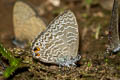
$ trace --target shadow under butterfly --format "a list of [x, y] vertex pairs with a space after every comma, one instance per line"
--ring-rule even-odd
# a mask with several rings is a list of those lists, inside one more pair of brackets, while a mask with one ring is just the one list
[[110, 47], [109, 50], [108, 48], [109, 52], [116, 53], [120, 51], [120, 34], [119, 30], [120, 32], [119, 25], [119, 17], [118, 4], [118, 0], [114, 0], [113, 8], [112, 13], [110, 24], [109, 29], [109, 34], [108, 38], [110, 43]]
[[79, 44], [79, 35], [78, 26], [75, 15], [74, 15], [72, 11], [68, 10], [66, 10], [57, 17], [48, 25], [46, 30], [38, 35], [37, 39], [36, 37], [32, 44], [32, 48], [33, 58], [34, 58], [40, 61], [45, 63], [49, 63], [56, 64], [60, 66], [66, 66], [68, 67], [72, 65], [75, 65], [75, 61], [76, 62], [82, 57], [78, 54]]
[[46, 29], [46, 25], [42, 19], [41, 18], [37, 11], [38, 10], [36, 10], [29, 4], [23, 1], [19, 0], [15, 2], [13, 9], [13, 19], [14, 31], [15, 37], [13, 41], [14, 44], [19, 47], [24, 48], [26, 44], [27, 43], [31, 42], [36, 36], [37, 34], [42, 32]]

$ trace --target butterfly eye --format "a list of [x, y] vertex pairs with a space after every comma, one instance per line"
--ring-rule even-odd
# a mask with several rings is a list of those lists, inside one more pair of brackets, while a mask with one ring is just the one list
[[36, 47], [32, 50], [36, 52], [41, 50], [39, 49], [41, 48]]

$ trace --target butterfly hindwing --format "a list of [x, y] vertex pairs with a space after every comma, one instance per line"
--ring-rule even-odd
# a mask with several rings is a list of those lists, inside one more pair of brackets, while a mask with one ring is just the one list
[[[68, 60], [68, 63], [67, 63], [69, 65], [69, 60], [76, 58], [76, 57], [78, 53], [79, 40], [78, 25], [76, 19], [76, 18], [73, 13], [69, 10], [66, 10], [65, 12], [61, 14], [52, 21], [48, 26], [46, 30], [46, 31], [39, 35], [38, 36], [33, 42], [32, 50], [33, 52], [33, 57], [38, 58], [40, 61], [48, 63], [52, 63], [59, 64], [63, 62], [64, 65], [65, 64], [67, 64], [65, 63], [64, 62], [66, 59], [66, 63]], [[40, 49], [36, 51], [36, 48]]]

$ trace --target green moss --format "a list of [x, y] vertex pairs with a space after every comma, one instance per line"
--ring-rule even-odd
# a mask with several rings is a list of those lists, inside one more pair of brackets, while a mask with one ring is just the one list
[[91, 67], [92, 63], [90, 62], [88, 62], [88, 67]]
[[6, 58], [7, 59], [8, 59], [10, 66], [7, 68], [6, 69], [4, 72], [3, 76], [6, 78], [8, 78], [14, 71], [15, 73], [15, 70], [19, 67], [20, 63], [20, 59], [18, 59], [11, 55], [11, 52], [6, 49], [1, 45], [3, 44], [0, 44], [0, 54], [2, 54], [2, 56]]

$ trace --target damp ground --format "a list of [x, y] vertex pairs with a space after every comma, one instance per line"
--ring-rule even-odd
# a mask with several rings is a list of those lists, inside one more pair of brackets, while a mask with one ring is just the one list
[[[32, 55], [30, 51], [30, 48], [22, 49], [15, 47], [12, 43], [12, 39], [14, 36], [13, 28], [12, 13], [13, 5], [15, 1], [16, 0], [7, 1], [9, 0], [0, 0], [0, 41], [5, 47], [11, 51], [13, 56], [17, 57], [22, 59], [21, 66], [20, 68], [16, 70], [13, 74], [8, 80], [10, 79], [15, 80], [119, 80], [120, 78], [120, 53], [111, 55], [105, 54], [108, 45], [108, 28], [110, 20], [111, 14], [111, 10], [107, 10], [102, 7], [99, 0], [90, 4], [90, 5], [83, 0], [79, 1], [75, 0], [68, 1], [70, 0], [62, 1], [61, 0], [61, 4], [59, 7], [55, 7], [48, 2], [44, 2], [44, 0], [33, 0], [35, 1], [30, 0], [29, 2], [40, 11], [39, 13], [45, 20], [47, 24], [53, 19], [57, 16], [60, 11], [66, 9], [71, 9], [75, 14], [78, 22], [80, 35], [80, 39], [79, 54], [81, 55], [81, 59], [77, 63], [77, 67], [69, 67], [71, 68], [65, 67], [60, 67], [56, 65], [46, 64], [33, 60]], [[0, 79], [4, 79], [1, 75]]]

